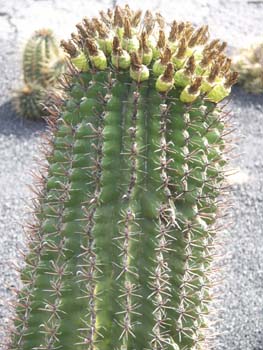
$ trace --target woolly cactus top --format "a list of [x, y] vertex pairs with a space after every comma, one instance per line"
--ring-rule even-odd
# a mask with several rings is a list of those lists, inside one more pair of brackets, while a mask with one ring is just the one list
[[231, 60], [225, 56], [224, 51], [227, 44], [217, 39], [209, 41], [208, 25], [196, 28], [189, 22], [178, 22], [174, 20], [171, 24], [166, 23], [163, 17], [158, 13], [154, 15], [148, 10], [142, 17], [142, 10], [132, 11], [127, 4], [123, 9], [116, 5], [115, 11], [100, 12], [100, 18], [85, 19], [77, 25], [78, 34], [73, 33], [71, 41], [62, 41], [62, 46], [69, 55], [73, 65], [82, 71], [112, 69], [117, 71], [122, 70], [129, 70], [130, 77], [134, 80], [139, 82], [153, 78], [157, 91], [165, 93], [172, 89], [182, 89], [180, 99], [184, 102], [192, 102], [202, 93], [211, 102], [219, 102], [229, 94], [232, 86], [236, 81], [238, 73], [230, 72]]

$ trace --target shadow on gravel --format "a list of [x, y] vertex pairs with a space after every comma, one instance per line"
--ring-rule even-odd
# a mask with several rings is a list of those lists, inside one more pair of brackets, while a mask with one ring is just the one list
[[12, 107], [11, 101], [10, 100], [0, 106], [0, 134], [9, 136], [10, 135], [14, 135], [18, 137], [24, 138], [28, 137], [34, 133], [42, 132], [45, 131], [46, 125], [45, 121], [32, 121], [24, 119], [18, 116], [15, 112]]
[[234, 86], [232, 92], [232, 102], [236, 103], [237, 102], [239, 106], [239, 107], [253, 105], [253, 106], [256, 110], [263, 111], [263, 99], [262, 94], [252, 94], [247, 92], [239, 86]]

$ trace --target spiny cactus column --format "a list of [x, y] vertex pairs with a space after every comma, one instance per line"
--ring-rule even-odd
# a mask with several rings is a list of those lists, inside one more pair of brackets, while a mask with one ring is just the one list
[[26, 84], [30, 84], [33, 82], [37, 83], [44, 87], [48, 86], [53, 81], [61, 74], [63, 70], [64, 64], [63, 58], [54, 35], [52, 31], [48, 29], [41, 29], [36, 31], [28, 41], [25, 47], [23, 55], [23, 69], [24, 81]]
[[47, 102], [48, 90], [54, 87], [57, 80], [64, 70], [65, 66], [65, 58], [60, 49], [52, 31], [48, 29], [42, 29], [37, 31], [36, 31], [28, 41], [23, 52], [23, 75], [24, 85], [22, 89], [18, 90], [15, 94], [14, 105], [17, 113], [30, 119], [39, 119], [44, 114], [43, 105]]
[[148, 10], [142, 20], [140, 11], [134, 12], [127, 6], [100, 13], [100, 18], [88, 19], [77, 25], [78, 33], [72, 35], [72, 40], [62, 42], [70, 60], [70, 73], [65, 76], [64, 87], [67, 98], [56, 105], [52, 112], [56, 117], [52, 130], [48, 156], [48, 168], [41, 181], [35, 212], [35, 221], [32, 225], [26, 265], [21, 274], [24, 287], [19, 293], [16, 310], [15, 329], [11, 336], [9, 350], [55, 349], [72, 350], [143, 350], [208, 349], [207, 335], [211, 282], [210, 278], [214, 239], [216, 234], [215, 223], [218, 213], [218, 200], [224, 176], [225, 115], [217, 104], [230, 93], [231, 85], [236, 81], [236, 74], [229, 72], [230, 60], [224, 56], [225, 43], [215, 40], [208, 42], [208, 26], [195, 29], [189, 22], [174, 22], [169, 26], [159, 14], [154, 16]]

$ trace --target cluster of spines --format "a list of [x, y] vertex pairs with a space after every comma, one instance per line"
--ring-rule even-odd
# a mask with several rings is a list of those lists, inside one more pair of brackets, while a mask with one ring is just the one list
[[134, 209], [132, 202], [134, 198], [134, 194], [137, 178], [137, 168], [138, 146], [136, 141], [137, 129], [137, 123], [140, 94], [134, 89], [129, 86], [129, 96], [126, 105], [126, 112], [129, 116], [125, 126], [125, 133], [126, 141], [123, 146], [123, 154], [129, 157], [123, 164], [127, 169], [128, 175], [126, 179], [127, 183], [123, 189], [122, 202], [123, 200], [123, 216], [119, 222], [118, 232], [118, 236], [114, 238], [120, 252], [121, 260], [119, 267], [119, 274], [117, 279], [120, 279], [120, 290], [119, 302], [122, 309], [119, 313], [120, 317], [119, 321], [122, 331], [118, 338], [122, 339], [124, 348], [127, 347], [129, 336], [135, 337], [133, 330], [135, 326], [131, 316], [137, 313], [138, 303], [139, 298], [136, 281], [138, 277], [136, 271], [133, 266], [133, 248], [138, 239], [139, 229], [137, 222], [136, 224]]
[[100, 70], [104, 70], [111, 66], [117, 70], [129, 70], [130, 77], [138, 82], [148, 80], [152, 73], [156, 78], [156, 90], [164, 93], [174, 88], [179, 88], [181, 92], [180, 98], [183, 102], [192, 103], [200, 94], [208, 100], [217, 103], [230, 94], [231, 87], [237, 78], [237, 74], [230, 71], [230, 61], [224, 54], [226, 43], [215, 39], [208, 43], [208, 27], [204, 26], [196, 29], [188, 22], [173, 22], [169, 28], [159, 13], [154, 17], [148, 10], [141, 22], [142, 11], [133, 12], [127, 5], [124, 9], [117, 7], [114, 12], [108, 11], [107, 13], [101, 12], [100, 18], [86, 19], [77, 25], [78, 34], [72, 34], [72, 39], [67, 42], [62, 40], [62, 45], [71, 58], [72, 63], [82, 71], [88, 71], [93, 68]]
[[[100, 275], [99, 261], [95, 252], [95, 244], [93, 230], [94, 230], [96, 209], [99, 205], [101, 189], [102, 163], [102, 159], [103, 135], [105, 112], [101, 111], [97, 116], [98, 121], [95, 125], [89, 124], [90, 134], [89, 136], [90, 140], [94, 140], [92, 144], [94, 151], [84, 156], [89, 155], [92, 161], [90, 165], [87, 169], [90, 173], [90, 181], [92, 184], [92, 191], [83, 203], [84, 208], [88, 202], [91, 206], [87, 209], [84, 209], [85, 213], [85, 226], [83, 234], [83, 238], [82, 253], [80, 254], [81, 260], [79, 273], [81, 277], [80, 282], [84, 282], [83, 294], [80, 298], [85, 298], [89, 304], [89, 311], [87, 310], [82, 326], [79, 330], [81, 333], [80, 340], [77, 344], [89, 346], [91, 350], [95, 349], [96, 339], [99, 334], [96, 322], [96, 305], [98, 297], [98, 292], [96, 292], [97, 279], [97, 275]], [[100, 95], [101, 103], [105, 104], [107, 100], [106, 93], [107, 89], [105, 87], [105, 95]], [[84, 143], [87, 136], [84, 132], [83, 139]]]
[[[184, 103], [181, 96], [183, 89], [170, 89], [160, 94], [156, 89], [156, 79], [152, 73], [147, 80], [130, 79], [127, 69], [104, 68], [94, 66], [98, 61], [93, 57], [88, 63], [85, 52], [85, 61], [72, 60], [69, 75], [65, 76], [64, 87], [68, 95], [65, 101], [56, 105], [62, 110], [56, 117], [52, 154], [48, 156], [49, 169], [44, 181], [44, 192], [40, 196], [36, 232], [39, 238], [30, 254], [38, 263], [34, 270], [34, 284], [29, 292], [30, 302], [20, 313], [26, 321], [21, 328], [17, 325], [20, 335], [13, 334], [13, 342], [9, 349], [29, 350], [33, 347], [37, 349], [81, 349], [88, 346], [91, 350], [114, 348], [120, 350], [141, 349], [168, 350], [175, 349], [194, 350], [206, 348], [207, 317], [211, 283], [209, 277], [215, 231], [213, 227], [218, 208], [217, 199], [223, 178], [224, 117], [214, 103], [209, 102], [200, 95], [190, 102]], [[123, 32], [120, 18], [122, 10], [117, 7], [113, 16], [120, 38]], [[195, 95], [203, 82], [198, 75], [189, 87], [191, 95]], [[163, 74], [166, 80], [174, 74], [174, 65], [169, 59]], [[170, 56], [169, 49], [163, 46], [164, 30], [158, 41], [158, 47], [165, 49], [163, 57]], [[131, 52], [132, 61], [136, 70], [140, 64], [137, 52]], [[193, 71], [194, 59], [190, 57], [185, 68], [188, 73]], [[191, 31], [189, 25], [180, 23], [178, 33]], [[147, 20], [145, 26], [149, 32], [154, 29], [153, 22]], [[74, 42], [83, 43], [84, 32], [74, 38]], [[70, 42], [63, 45], [73, 52], [77, 48]], [[91, 40], [88, 44], [89, 51], [98, 52]], [[156, 20], [163, 30], [164, 23], [160, 14]], [[133, 21], [138, 24], [140, 17], [138, 13]], [[129, 27], [125, 19], [127, 36]]]
[[[175, 157], [177, 161], [177, 172], [171, 166], [171, 184], [173, 188], [175, 207], [180, 208], [180, 203], [188, 204], [181, 213], [179, 224], [180, 230], [183, 234], [181, 243], [184, 247], [185, 257], [182, 273], [183, 279], [179, 285], [178, 314], [177, 328], [179, 337], [177, 342], [181, 343], [181, 338], [187, 334], [190, 340], [191, 334], [197, 345], [202, 342], [205, 333], [207, 308], [206, 304], [209, 300], [209, 291], [211, 284], [209, 278], [209, 266], [212, 256], [211, 249], [213, 245], [214, 231], [210, 226], [214, 222], [217, 209], [216, 199], [222, 179], [222, 154], [224, 146], [221, 132], [222, 124], [218, 114], [209, 106], [196, 107], [192, 106], [189, 111], [181, 112], [181, 117], [173, 121], [180, 133], [181, 139], [176, 135], [171, 139], [175, 146], [176, 140], [179, 147], [170, 147], [171, 151], [175, 148], [178, 153]], [[178, 157], [180, 150], [182, 154], [181, 159]]]
[[14, 103], [15, 108], [18, 114], [27, 118], [35, 120], [40, 118], [44, 113], [44, 105], [48, 104], [48, 100], [51, 88], [54, 87], [65, 68], [65, 59], [57, 43], [52, 31], [48, 29], [42, 29], [37, 31], [36, 31], [28, 41], [24, 49], [23, 58], [23, 75], [24, 87], [16, 92]]

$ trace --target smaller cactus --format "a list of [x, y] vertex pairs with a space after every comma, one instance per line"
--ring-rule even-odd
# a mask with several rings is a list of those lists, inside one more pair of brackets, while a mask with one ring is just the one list
[[44, 109], [44, 104], [46, 93], [44, 89], [40, 85], [34, 84], [30, 84], [32, 85], [27, 84], [21, 89], [16, 92], [16, 96], [14, 100], [14, 106], [17, 113], [29, 119], [34, 120], [38, 120], [41, 115], [43, 115]]
[[23, 55], [23, 68], [24, 82], [29, 84], [33, 82], [37, 83], [44, 87], [48, 86], [62, 73], [64, 66], [64, 59], [58, 45], [53, 32], [49, 29], [41, 29], [34, 32], [34, 33], [28, 41], [25, 47]]
[[54, 88], [59, 77], [64, 70], [65, 63], [64, 56], [57, 43], [52, 31], [49, 29], [42, 29], [34, 32], [34, 33], [28, 41], [25, 47], [23, 55], [23, 75], [24, 85], [21, 90], [16, 91], [14, 102], [15, 109], [18, 114], [29, 119], [38, 120], [43, 114], [43, 105], [47, 99], [50, 89]]
[[255, 44], [245, 49], [241, 49], [239, 53], [233, 57], [232, 61], [232, 65], [233, 69], [239, 72], [239, 78], [238, 83], [243, 86], [246, 91], [253, 93], [258, 94], [263, 92], [263, 42], [261, 43]]

